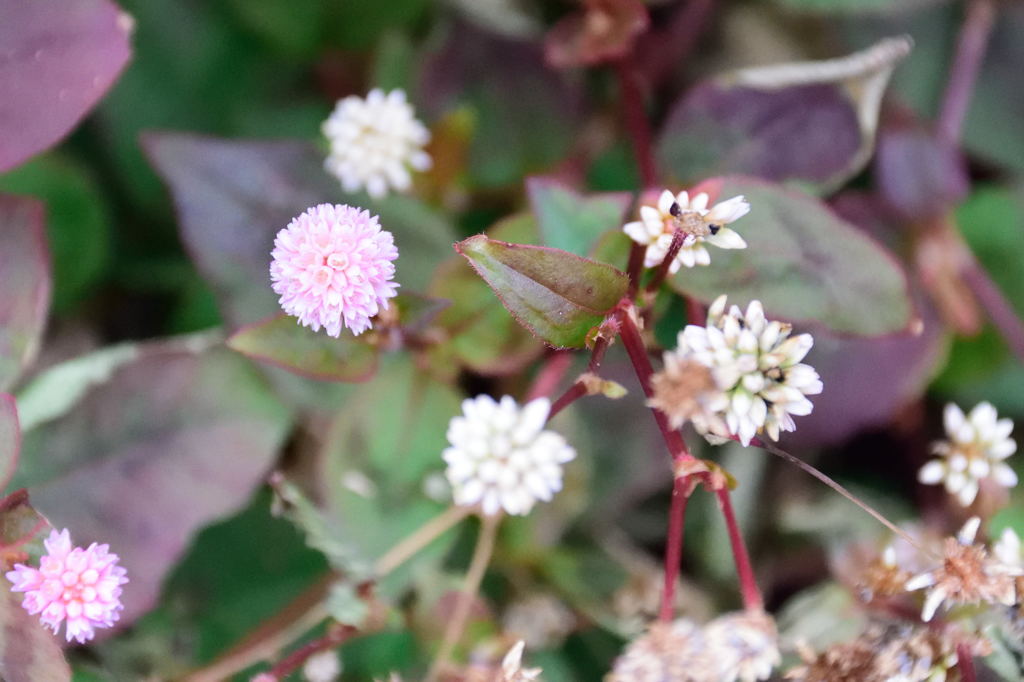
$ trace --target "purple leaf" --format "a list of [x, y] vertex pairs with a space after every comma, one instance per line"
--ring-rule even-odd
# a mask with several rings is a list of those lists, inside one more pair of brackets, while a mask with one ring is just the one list
[[30, 616], [20, 605], [21, 595], [5, 588], [0, 590], [0, 678], [7, 682], [60, 682], [71, 679], [71, 671], [63, 655], [57, 638], [39, 622], [38, 616]]
[[33, 504], [59, 527], [69, 527], [78, 543], [105, 542], [121, 557], [131, 580], [124, 592], [124, 623], [129, 623], [155, 603], [163, 580], [199, 528], [234, 511], [244, 503], [270, 466], [286, 434], [289, 416], [247, 361], [224, 349], [188, 349], [203, 344], [199, 337], [191, 337], [185, 342], [142, 345], [138, 359], [117, 368], [107, 382], [91, 387], [71, 412], [26, 435], [16, 485], [31, 488]]
[[669, 281], [676, 290], [708, 303], [724, 293], [729, 295], [730, 303], [742, 304], [753, 299], [760, 299], [769, 315], [792, 321], [816, 322], [838, 333], [871, 336], [903, 331], [911, 321], [912, 309], [906, 276], [899, 262], [887, 249], [839, 217], [815, 197], [763, 181], [739, 177], [727, 177], [720, 196], [745, 195], [752, 212], [732, 226], [748, 243], [746, 250], [723, 250], [710, 246], [712, 264], [708, 267], [683, 268]]
[[70, 131], [111, 86], [129, 59], [132, 19], [108, 0], [46, 0], [41, 2], [21, 0], [0, 0], [0, 93], [0, 171], [7, 170], [56, 143]]
[[872, 151], [881, 95], [896, 63], [910, 51], [908, 39], [888, 39], [867, 50], [839, 59], [745, 69], [700, 84], [687, 93], [672, 109], [662, 131], [657, 150], [660, 161], [677, 179], [689, 184], [715, 174], [747, 174], [778, 182], [799, 180], [822, 190], [832, 189], [857, 173], [867, 163]]
[[955, 146], [941, 141], [931, 132], [922, 127], [910, 125], [900, 125], [883, 131], [880, 137], [875, 163], [878, 189], [889, 205], [904, 218], [910, 220], [926, 220], [946, 212], [949, 206], [959, 203], [968, 193], [968, 178], [964, 160]]
[[183, 241], [204, 278], [212, 285], [226, 319], [235, 327], [260, 321], [280, 311], [269, 278], [270, 253], [276, 233], [309, 207], [322, 203], [341, 202], [362, 206], [379, 215], [382, 227], [393, 233], [400, 252], [396, 278], [406, 290], [425, 288], [437, 264], [449, 257], [453, 237], [447, 223], [426, 206], [408, 197], [395, 196], [373, 203], [363, 195], [345, 197], [336, 181], [323, 171], [323, 156], [311, 143], [288, 141], [233, 141], [176, 133], [153, 133], [145, 135], [143, 142], [147, 155], [169, 186], [175, 202]]
[[17, 467], [21, 444], [21, 437], [16, 404], [13, 396], [6, 394], [0, 394], [0, 493], [5, 491]]
[[456, 250], [468, 260], [480, 276], [488, 283], [511, 314], [523, 325], [554, 348], [583, 347], [589, 330], [598, 324], [626, 293], [628, 279], [625, 274], [609, 265], [584, 258], [557, 249], [510, 243], [491, 239], [484, 235], [477, 235], [456, 244]]
[[300, 325], [295, 318], [284, 314], [280, 314], [260, 322], [242, 327], [226, 341], [229, 347], [247, 356], [313, 379], [332, 381], [352, 382], [365, 381], [371, 377], [376, 366], [377, 350], [364, 340], [358, 339], [347, 333], [335, 338]]
[[0, 391], [11, 386], [25, 368], [34, 360], [45, 324], [51, 293], [50, 257], [45, 233], [43, 204], [33, 199], [0, 195], [0, 288], [4, 292], [0, 299]]

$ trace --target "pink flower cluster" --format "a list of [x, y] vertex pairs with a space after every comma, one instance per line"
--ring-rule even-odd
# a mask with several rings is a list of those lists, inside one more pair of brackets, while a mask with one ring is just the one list
[[94, 628], [111, 627], [119, 617], [119, 611], [123, 608], [120, 599], [122, 585], [128, 582], [125, 569], [117, 565], [120, 557], [109, 552], [108, 545], [91, 544], [88, 548], [72, 547], [68, 529], [58, 532], [54, 529], [44, 543], [48, 553], [41, 558], [39, 570], [19, 563], [5, 575], [13, 584], [12, 591], [27, 593], [21, 605], [32, 615], [39, 613], [41, 622], [57, 633], [62, 622], [66, 621], [66, 639], [83, 643], [95, 636]]
[[274, 290], [280, 297], [280, 303], [285, 312], [298, 318], [299, 322], [318, 332], [323, 327], [330, 336], [338, 337], [344, 326], [357, 335], [371, 327], [370, 319], [388, 307], [387, 299], [395, 296], [398, 285], [392, 281], [395, 271], [393, 261], [399, 256], [391, 233], [381, 229], [377, 218], [364, 210], [346, 205], [322, 204], [311, 208], [291, 221], [276, 237], [270, 270]]

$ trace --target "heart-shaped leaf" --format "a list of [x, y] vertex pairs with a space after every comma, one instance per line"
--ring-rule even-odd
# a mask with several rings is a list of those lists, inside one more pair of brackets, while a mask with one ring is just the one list
[[13, 485], [31, 488], [33, 504], [59, 527], [71, 527], [79, 543], [106, 542], [120, 555], [132, 581], [125, 587], [123, 622], [130, 622], [154, 603], [166, 574], [185, 550], [195, 531], [215, 519], [229, 514], [244, 502], [272, 462], [287, 432], [289, 415], [246, 360], [228, 350], [186, 341], [140, 344], [137, 358], [116, 368], [107, 381], [90, 387], [70, 412], [25, 435], [19, 469]]
[[261, 322], [243, 327], [226, 340], [229, 347], [247, 356], [313, 379], [336, 381], [361, 381], [371, 378], [376, 364], [377, 350], [366, 342], [346, 333], [336, 339], [322, 332], [316, 332], [299, 324], [295, 318], [284, 314], [279, 314]]
[[34, 154], [54, 144], [69, 132], [111, 86], [130, 56], [129, 37], [133, 20], [108, 0], [48, 0], [44, 2], [26, 2], [22, 0], [0, 0], [0, 45], [5, 46], [0, 69], [0, 172], [12, 168]]
[[740, 177], [726, 177], [721, 196], [745, 195], [752, 212], [734, 226], [749, 245], [743, 250], [720, 250], [712, 248], [712, 264], [707, 267], [683, 268], [670, 280], [674, 289], [709, 303], [723, 293], [738, 305], [753, 299], [761, 300], [770, 316], [796, 321], [815, 321], [838, 333], [868, 336], [899, 332], [910, 324], [913, 308], [909, 297], [906, 275], [892, 254], [856, 227], [844, 221], [814, 197], [764, 181]]
[[589, 330], [601, 322], [603, 318], [625, 295], [628, 285], [628, 276], [613, 267], [557, 249], [504, 242], [477, 235], [456, 244], [456, 250], [468, 260], [480, 276], [488, 283], [511, 314], [522, 324], [547, 343], [556, 348], [583, 347]]
[[607, 231], [621, 227], [623, 223], [623, 216], [631, 201], [630, 195], [626, 193], [607, 193], [590, 196], [582, 195], [550, 178], [534, 177], [527, 180], [527, 188], [532, 210], [537, 219], [543, 241], [546, 245], [581, 255], [590, 253], [601, 236]]
[[21, 595], [5, 588], [0, 591], [0, 678], [7, 682], [62, 682], [71, 680], [71, 670], [65, 660], [57, 639], [38, 620], [38, 616], [29, 615], [21, 605]]
[[673, 107], [662, 131], [657, 150], [661, 163], [679, 180], [691, 184], [711, 175], [730, 173], [749, 174], [776, 181], [801, 181], [821, 191], [831, 190], [860, 171], [869, 160], [873, 148], [881, 96], [896, 64], [910, 52], [909, 38], [885, 39], [871, 48], [839, 59], [743, 69], [695, 86]]
[[0, 195], [0, 287], [3, 291], [0, 301], [0, 391], [11, 386], [25, 368], [34, 360], [45, 323], [51, 292], [51, 277], [42, 203], [32, 199]]

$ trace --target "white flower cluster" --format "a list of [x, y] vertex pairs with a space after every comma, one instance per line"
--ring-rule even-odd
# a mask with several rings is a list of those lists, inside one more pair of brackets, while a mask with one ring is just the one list
[[575, 458], [576, 452], [561, 435], [544, 429], [551, 405], [547, 398], [539, 398], [520, 407], [511, 396], [504, 396], [499, 403], [485, 394], [463, 401], [463, 415], [454, 417], [450, 422], [447, 434], [450, 445], [442, 454], [447, 466], [446, 475], [452, 487], [455, 504], [467, 506], [480, 505], [484, 514], [493, 515], [502, 510], [511, 515], [526, 515], [537, 501], [549, 501], [562, 486], [563, 464]]
[[411, 185], [410, 169], [421, 171], [431, 167], [431, 158], [423, 149], [430, 138], [429, 131], [415, 116], [403, 90], [397, 89], [385, 94], [381, 89], [374, 89], [364, 98], [349, 96], [338, 101], [334, 110], [322, 126], [322, 131], [329, 141], [330, 151], [325, 163], [326, 170], [338, 178], [347, 193], [365, 189], [371, 197], [379, 198], [387, 194], [389, 190], [404, 191]]
[[[728, 431], [722, 434], [715, 428], [705, 432], [706, 436], [726, 438], [736, 435], [745, 446], [759, 433], [764, 432], [777, 441], [781, 432], [796, 429], [791, 415], [803, 416], [810, 413], [813, 406], [806, 396], [820, 393], [823, 389], [820, 377], [812, 367], [801, 362], [814, 344], [810, 334], [791, 335], [791, 324], [766, 320], [760, 301], [750, 301], [745, 314], [735, 305], [726, 313], [726, 296], [722, 295], [709, 308], [706, 326], [688, 325], [678, 336], [678, 348], [673, 352], [682, 359], [693, 359], [710, 369], [717, 385], [727, 398], [720, 415]], [[714, 425], [717, 420], [709, 419], [694, 424]]]
[[1017, 474], [1003, 461], [1016, 451], [1016, 443], [1010, 436], [1014, 425], [1010, 419], [999, 419], [995, 409], [989, 402], [982, 402], [973, 408], [967, 417], [956, 404], [947, 404], [944, 413], [944, 424], [948, 440], [936, 443], [933, 447], [933, 452], [941, 457], [924, 464], [918, 475], [920, 482], [927, 484], [943, 483], [947, 491], [956, 497], [962, 506], [970, 506], [978, 494], [981, 481], [987, 478], [1006, 488], [1015, 486], [1018, 481]]
[[747, 246], [745, 241], [734, 231], [726, 226], [747, 214], [751, 208], [742, 196], [733, 197], [708, 209], [709, 197], [706, 193], [698, 193], [691, 200], [686, 190], [674, 196], [669, 190], [664, 190], [660, 196], [657, 207], [640, 206], [640, 220], [628, 223], [622, 229], [636, 243], [647, 246], [644, 263], [645, 267], [654, 267], [662, 263], [668, 253], [676, 229], [681, 230], [684, 235], [682, 246], [669, 267], [671, 273], [677, 272], [681, 266], [710, 265], [710, 255], [704, 244], [708, 243], [724, 249], [741, 249]]

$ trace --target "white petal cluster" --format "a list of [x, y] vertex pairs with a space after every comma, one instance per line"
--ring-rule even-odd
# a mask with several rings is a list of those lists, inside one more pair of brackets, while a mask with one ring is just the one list
[[708, 650], [719, 663], [721, 674], [719, 682], [754, 682], [767, 679], [771, 676], [772, 670], [781, 663], [781, 655], [778, 648], [778, 637], [774, 621], [761, 611], [727, 613], [713, 620], [704, 629]]
[[999, 419], [995, 409], [989, 402], [982, 402], [973, 408], [967, 417], [956, 404], [947, 404], [944, 413], [944, 424], [948, 440], [935, 443], [932, 451], [940, 456], [924, 465], [918, 475], [919, 481], [926, 484], [943, 483], [947, 491], [956, 497], [962, 506], [969, 506], [976, 499], [982, 479], [990, 479], [1007, 488], [1015, 486], [1018, 481], [1017, 474], [1003, 461], [1016, 451], [1016, 443], [1010, 436], [1014, 424], [1008, 419]]
[[429, 131], [415, 116], [403, 90], [397, 89], [385, 94], [381, 89], [374, 89], [364, 98], [349, 96], [338, 101], [334, 110], [322, 126], [322, 131], [329, 141], [330, 151], [325, 161], [325, 169], [339, 179], [346, 193], [364, 189], [375, 199], [387, 194], [389, 190], [404, 191], [411, 185], [410, 169], [422, 171], [431, 167], [431, 158], [423, 149], [430, 138]]
[[819, 376], [812, 366], [800, 363], [814, 344], [810, 334], [791, 335], [792, 328], [789, 324], [766, 320], [761, 303], [756, 300], [750, 302], [745, 313], [735, 305], [726, 313], [726, 298], [723, 294], [709, 308], [707, 326], [689, 325], [679, 334], [677, 355], [694, 359], [711, 369], [718, 387], [727, 394], [728, 404], [722, 413], [728, 433], [709, 431], [705, 435], [715, 437], [736, 437], [747, 446], [757, 433], [765, 432], [774, 440], [778, 440], [781, 431], [793, 431], [795, 427], [792, 416], [808, 415], [814, 406], [806, 396], [820, 393], [823, 387]]
[[463, 415], [454, 417], [450, 422], [447, 434], [451, 447], [445, 449], [443, 457], [447, 464], [446, 476], [451, 484], [455, 503], [466, 506], [480, 505], [484, 514], [493, 515], [502, 510], [513, 515], [527, 515], [537, 501], [549, 501], [562, 486], [563, 464], [575, 458], [575, 451], [560, 434], [544, 429], [551, 406], [548, 398], [539, 398], [520, 407], [511, 396], [504, 396], [499, 403], [485, 394], [463, 401]]
[[675, 231], [680, 228], [685, 234], [683, 244], [669, 268], [671, 273], [677, 272], [681, 266], [710, 265], [710, 255], [704, 244], [708, 243], [724, 249], [741, 249], [748, 246], [741, 236], [727, 226], [750, 212], [750, 206], [742, 196], [733, 197], [708, 209], [709, 196], [705, 193], [698, 193], [691, 200], [686, 190], [674, 196], [669, 190], [664, 190], [660, 196], [657, 207], [640, 206], [641, 220], [627, 223], [622, 230], [637, 243], [647, 246], [644, 263], [645, 267], [654, 267], [662, 263], [668, 253]]
[[342, 665], [337, 653], [333, 650], [324, 650], [309, 657], [303, 666], [302, 673], [307, 682], [334, 682], [342, 672]]
[[1021, 539], [1012, 528], [1005, 528], [997, 541], [992, 546], [992, 552], [999, 562], [1008, 566], [1024, 569], [1024, 548], [1022, 545]]

